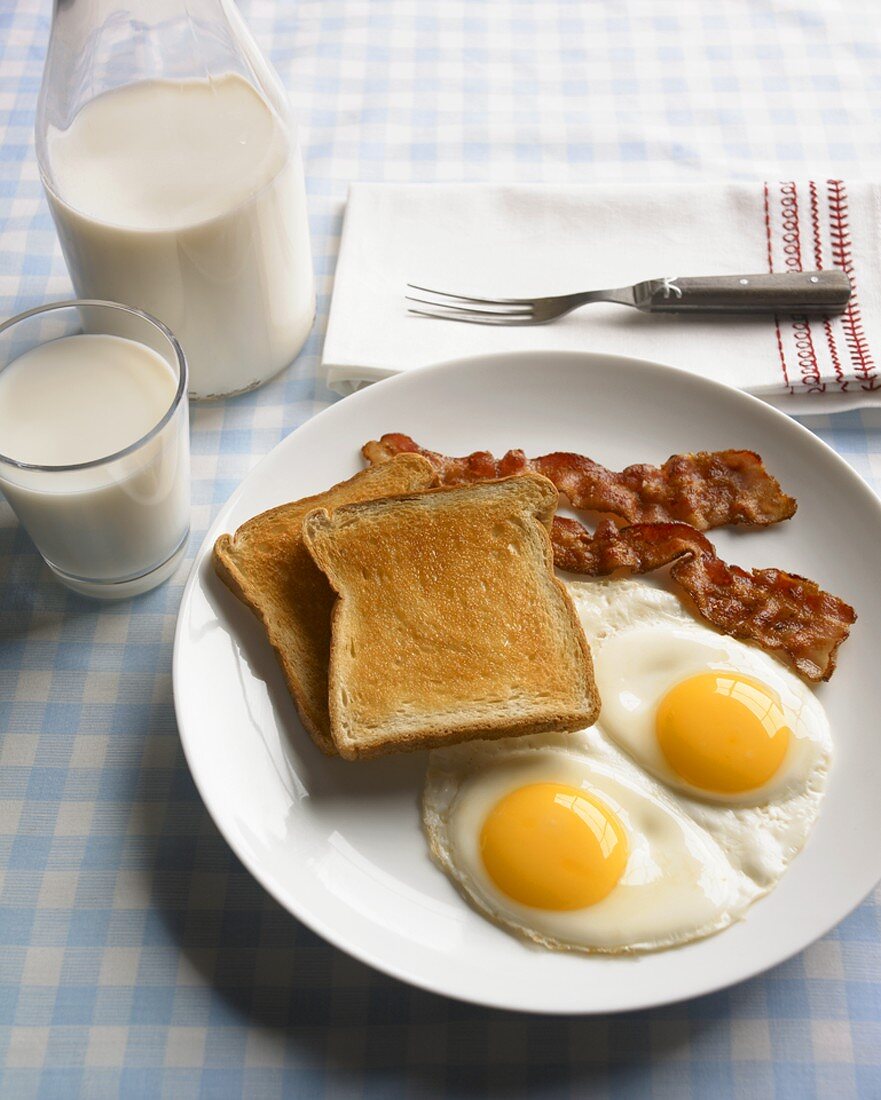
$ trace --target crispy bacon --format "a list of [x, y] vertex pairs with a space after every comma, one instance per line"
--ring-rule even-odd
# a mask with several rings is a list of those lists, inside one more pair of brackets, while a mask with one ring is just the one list
[[671, 577], [687, 592], [703, 618], [728, 635], [753, 641], [766, 650], [786, 654], [804, 678], [811, 681], [828, 680], [834, 670], [837, 651], [856, 619], [854, 609], [810, 580], [772, 568], [748, 571], [721, 561], [707, 537], [684, 523], [637, 524], [619, 529], [611, 520], [603, 520], [593, 535], [575, 520], [555, 517], [552, 535], [555, 563], [561, 569], [593, 576], [606, 575], [622, 568], [635, 573], [645, 573], [672, 563]]
[[362, 447], [362, 454], [373, 465], [379, 464], [401, 453], [418, 453], [430, 460], [438, 472], [441, 484], [450, 486], [500, 478], [525, 472], [530, 469], [529, 461], [522, 450], [513, 450], [506, 453], [499, 461], [488, 451], [478, 451], [464, 457], [451, 457], [423, 448], [408, 435], [401, 433], [386, 433], [378, 440], [369, 441]]
[[403, 433], [389, 433], [364, 445], [363, 454], [373, 465], [403, 452], [417, 452], [428, 458], [438, 470], [442, 484], [453, 485], [508, 476], [529, 470], [547, 476], [575, 509], [612, 514], [630, 523], [684, 522], [701, 531], [728, 524], [768, 525], [793, 516], [797, 502], [783, 492], [778, 482], [765, 470], [760, 456], [749, 450], [730, 450], [671, 456], [662, 466], [633, 465], [620, 472], [611, 471], [585, 456], [560, 451], [529, 460], [522, 450], [510, 450], [499, 460], [485, 450], [462, 457], [450, 457], [423, 448]]
[[571, 572], [601, 577], [622, 568], [640, 574], [671, 564], [671, 577], [684, 589], [705, 619], [726, 634], [754, 642], [766, 650], [788, 656], [804, 679], [812, 681], [828, 680], [834, 670], [837, 651], [857, 617], [853, 608], [807, 579], [775, 569], [746, 571], [722, 561], [701, 531], [727, 524], [747, 523], [764, 526], [793, 516], [797, 503], [764, 468], [760, 456], [751, 451], [733, 450], [672, 456], [661, 467], [634, 465], [617, 474], [584, 456], [560, 452], [529, 459], [522, 450], [510, 450], [499, 460], [486, 450], [455, 458], [427, 450], [403, 433], [389, 433], [364, 445], [363, 454], [373, 465], [404, 452], [417, 452], [431, 460], [443, 484], [454, 485], [534, 471], [548, 477], [576, 509], [612, 514], [630, 525], [619, 529], [610, 519], [602, 521], [593, 535], [577, 521], [556, 516], [552, 531], [555, 565]]

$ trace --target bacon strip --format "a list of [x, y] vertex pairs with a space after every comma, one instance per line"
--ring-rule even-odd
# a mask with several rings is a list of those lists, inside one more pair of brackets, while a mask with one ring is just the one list
[[754, 642], [766, 650], [786, 653], [804, 679], [815, 682], [829, 679], [835, 667], [837, 650], [857, 618], [854, 609], [810, 580], [772, 568], [748, 571], [721, 561], [707, 537], [683, 523], [638, 524], [619, 529], [611, 520], [604, 520], [593, 535], [576, 521], [556, 516], [552, 532], [555, 563], [561, 569], [593, 576], [608, 575], [621, 567], [635, 573], [645, 573], [672, 563], [671, 577], [687, 592], [704, 618], [726, 634]]
[[363, 454], [373, 465], [404, 452], [419, 452], [433, 463], [443, 485], [454, 485], [515, 475], [529, 470], [547, 476], [575, 509], [609, 513], [631, 524], [620, 529], [610, 520], [602, 521], [593, 535], [577, 521], [556, 516], [552, 530], [555, 564], [563, 570], [597, 577], [622, 569], [642, 574], [671, 564], [671, 577], [687, 592], [702, 617], [723, 632], [789, 657], [801, 675], [811, 681], [828, 680], [834, 670], [837, 651], [857, 617], [853, 608], [807, 579], [775, 569], [746, 571], [722, 561], [701, 531], [727, 524], [747, 523], [764, 526], [793, 516], [797, 503], [764, 468], [760, 456], [751, 451], [733, 450], [672, 456], [663, 466], [634, 465], [617, 474], [584, 456], [559, 452], [529, 460], [522, 450], [510, 450], [500, 460], [484, 450], [459, 458], [426, 450], [404, 433], [389, 433], [364, 445]]
[[760, 456], [749, 450], [731, 450], [671, 456], [662, 466], [633, 465], [620, 472], [611, 471], [585, 456], [560, 451], [529, 460], [522, 450], [510, 450], [498, 461], [489, 451], [479, 451], [465, 457], [450, 457], [423, 448], [403, 433], [389, 433], [364, 445], [363, 454], [373, 465], [403, 452], [417, 452], [428, 458], [437, 469], [442, 484], [453, 485], [508, 476], [530, 470], [549, 478], [575, 509], [611, 514], [631, 523], [684, 522], [701, 531], [728, 524], [768, 525], [793, 516], [798, 504], [765, 469]]

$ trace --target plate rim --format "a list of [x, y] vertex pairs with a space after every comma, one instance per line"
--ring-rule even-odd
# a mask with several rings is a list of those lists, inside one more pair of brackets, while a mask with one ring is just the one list
[[294, 435], [332, 411], [344, 400], [349, 408], [379, 388], [411, 384], [412, 378], [425, 374], [435, 375], [450, 369], [484, 366], [493, 360], [528, 361], [551, 355], [557, 360], [596, 361], [638, 368], [660, 376], [672, 373], [689, 379], [697, 388], [711, 393], [722, 391], [748, 409], [762, 408], [762, 415], [820, 448], [881, 518], [881, 497], [832, 446], [791, 416], [757, 396], [733, 386], [672, 365], [630, 356], [587, 351], [547, 349], [477, 354], [446, 360], [384, 378], [326, 406], [283, 437], [249, 470], [215, 514], [195, 554], [182, 593], [175, 624], [172, 661], [172, 691], [177, 730], [190, 775], [212, 822], [243, 867], [284, 910], [335, 948], [379, 972], [418, 989], [459, 1002], [495, 1010], [551, 1016], [582, 1016], [615, 1015], [664, 1007], [728, 989], [787, 962], [828, 933], [864, 902], [881, 880], [881, 873], [850, 908], [805, 938], [798, 938], [793, 946], [773, 962], [748, 966], [736, 978], [716, 980], [687, 992], [640, 998], [621, 1006], [576, 1009], [532, 1004], [444, 988], [437, 982], [414, 975], [339, 930], [328, 930], [306, 902], [285, 898], [272, 880], [229, 833], [222, 815], [216, 814], [203, 788], [182, 717], [181, 676], [183, 622], [204, 568], [210, 568], [210, 553], [223, 517], [234, 509], [248, 485], [275, 454]]

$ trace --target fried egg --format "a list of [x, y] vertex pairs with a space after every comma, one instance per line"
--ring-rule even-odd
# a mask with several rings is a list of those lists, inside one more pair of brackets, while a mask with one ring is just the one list
[[599, 732], [624, 751], [631, 760], [665, 786], [688, 816], [712, 835], [734, 865], [765, 888], [774, 882], [805, 842], [819, 809], [831, 759], [831, 732], [822, 705], [797, 676], [768, 653], [720, 634], [696, 620], [673, 594], [637, 580], [571, 582], [568, 586], [591, 646], [602, 707], [598, 722]]
[[708, 935], [735, 921], [761, 891], [755, 882], [732, 865], [713, 838], [678, 808], [673, 798], [607, 743], [595, 728], [576, 735], [554, 734], [500, 742], [474, 742], [432, 752], [423, 799], [423, 820], [433, 857], [471, 902], [491, 920], [520, 935], [548, 947], [578, 951], [616, 953], [660, 949]]
[[821, 703], [792, 672], [767, 653], [724, 636], [698, 621], [672, 593], [635, 579], [567, 583], [590, 642], [602, 707], [596, 726], [581, 732], [458, 745], [431, 753], [423, 800], [423, 821], [433, 858], [474, 905], [494, 923], [546, 947], [583, 952], [619, 953], [655, 950], [683, 944], [726, 928], [773, 887], [805, 842], [819, 812], [831, 760], [831, 734]]

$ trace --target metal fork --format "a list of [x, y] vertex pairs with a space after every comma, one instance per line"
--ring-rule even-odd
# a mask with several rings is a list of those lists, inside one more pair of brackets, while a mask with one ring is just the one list
[[839, 270], [770, 274], [698, 277], [674, 277], [644, 281], [628, 287], [584, 292], [543, 298], [483, 298], [438, 291], [410, 283], [407, 290], [430, 298], [407, 294], [408, 312], [420, 316], [494, 325], [529, 325], [547, 323], [586, 304], [601, 302], [626, 305], [648, 313], [783, 314], [829, 314], [843, 312], [850, 298], [851, 286], [848, 276]]

